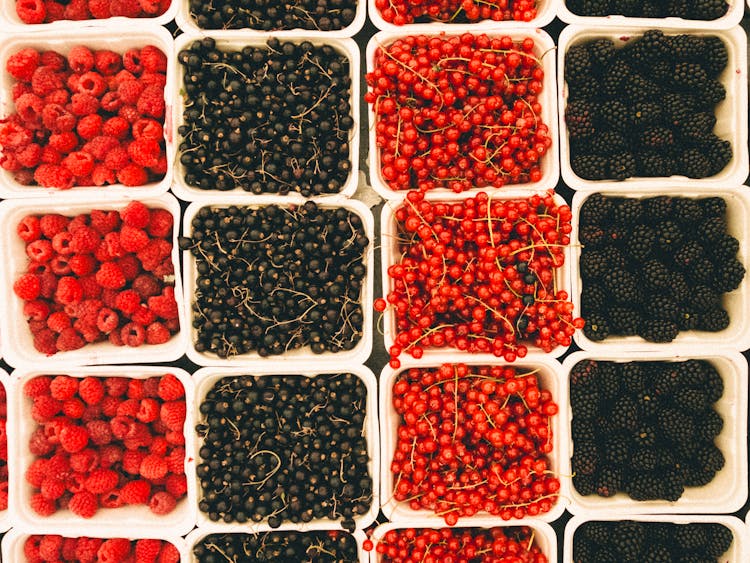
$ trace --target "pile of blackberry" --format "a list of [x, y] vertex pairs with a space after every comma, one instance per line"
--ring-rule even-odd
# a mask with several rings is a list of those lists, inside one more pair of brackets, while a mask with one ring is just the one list
[[724, 16], [729, 8], [729, 3], [725, 0], [585, 0], [567, 0], [566, 5], [571, 12], [583, 16], [597, 16], [620, 15], [628, 17], [653, 18], [675, 17], [692, 20], [715, 20]]
[[340, 192], [352, 172], [350, 139], [354, 126], [351, 99], [350, 60], [330, 45], [315, 46], [308, 41], [297, 43], [270, 38], [264, 46], [248, 46], [239, 51], [218, 49], [214, 39], [206, 36], [178, 53], [178, 60], [184, 69], [182, 92], [184, 99], [183, 123], [178, 130], [180, 136], [179, 157], [184, 169], [184, 180], [189, 186], [205, 190], [242, 190], [255, 194], [286, 194], [297, 191], [306, 197]]
[[620, 563], [630, 561], [645, 563], [670, 562], [690, 562], [694, 563], [723, 561], [722, 555], [728, 551], [734, 540], [732, 531], [724, 525], [716, 523], [698, 523], [680, 524], [665, 522], [643, 522], [627, 521], [591, 521], [583, 523], [576, 529], [573, 539], [573, 563]]
[[639, 199], [607, 196], [595, 192], [583, 202], [580, 212], [578, 238], [582, 248], [579, 264], [582, 281], [581, 311], [586, 323], [584, 334], [592, 341], [602, 341], [611, 335], [626, 336], [637, 335], [648, 341], [662, 343], [673, 341], [680, 331], [691, 330], [717, 332], [726, 329], [731, 319], [722, 304], [722, 295], [736, 289], [744, 279], [746, 269], [737, 257], [740, 242], [727, 232], [727, 202], [721, 197], [695, 198], [660, 196]]
[[201, 440], [196, 470], [201, 492], [198, 508], [212, 520], [228, 523], [265, 522], [273, 529], [285, 522], [308, 523], [316, 519], [338, 520], [345, 529], [354, 531], [356, 517], [368, 512], [373, 501], [373, 482], [368, 470], [369, 457], [365, 432], [367, 388], [360, 378], [349, 372], [311, 377], [290, 375], [224, 377], [214, 384], [199, 407], [201, 417], [195, 428]]
[[268, 32], [283, 30], [333, 31], [340, 30], [350, 25], [355, 19], [358, 2], [363, 0], [292, 0], [282, 3], [272, 0], [255, 0], [251, 2], [244, 0], [223, 0], [219, 2], [207, 2], [203, 0], [189, 0], [189, 11], [197, 26], [202, 29], [230, 30], [249, 29]]
[[286, 207], [268, 205], [255, 208], [234, 206], [201, 208], [191, 222], [192, 237], [179, 237], [180, 248], [191, 253], [195, 261], [196, 287], [192, 309], [192, 326], [195, 331], [194, 344], [196, 351], [226, 358], [253, 352], [265, 357], [304, 347], [315, 353], [347, 351], [355, 348], [363, 336], [364, 316], [362, 305], [366, 272], [365, 257], [370, 243], [361, 216], [343, 207], [322, 208], [310, 200], [302, 205]]
[[714, 134], [715, 108], [727, 95], [720, 78], [728, 62], [728, 49], [720, 37], [686, 34], [667, 36], [660, 30], [649, 30], [639, 37], [631, 38], [622, 48], [617, 48], [612, 40], [603, 38], [573, 45], [565, 54], [565, 77], [569, 93], [565, 116], [569, 136], [571, 169], [580, 177], [589, 180], [624, 180], [630, 177], [664, 177], [679, 175], [695, 178], [711, 177], [722, 171], [733, 158], [732, 144]]
[[676, 362], [619, 362], [584, 360], [574, 366], [570, 375], [570, 385], [573, 484], [579, 495], [609, 497], [621, 492], [638, 501], [658, 500], [677, 501], [688, 487], [701, 487], [711, 482], [724, 465], [726, 459], [714, 441], [723, 428], [723, 420], [713, 406], [724, 394], [723, 380], [711, 363], [703, 360], [691, 360]]
[[355, 563], [359, 561], [357, 544], [353, 535], [340, 531], [319, 531], [303, 532], [292, 531], [288, 532], [269, 532], [253, 534], [236, 533], [228, 534], [210, 534], [201, 539], [193, 548], [194, 559], [201, 563], [224, 563], [241, 561], [247, 563], [278, 561], [301, 563]]

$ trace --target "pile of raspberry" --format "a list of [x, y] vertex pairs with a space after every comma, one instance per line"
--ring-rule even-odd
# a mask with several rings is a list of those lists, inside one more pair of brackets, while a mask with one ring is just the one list
[[92, 19], [106, 19], [112, 17], [143, 18], [152, 18], [164, 14], [171, 5], [171, 0], [63, 0], [59, 2], [52, 0], [15, 0], [16, 12], [19, 18], [23, 23], [30, 24], [48, 23], [60, 20], [78, 21]]
[[167, 57], [157, 46], [129, 49], [122, 55], [109, 50], [92, 51], [86, 46], [73, 46], [67, 57], [53, 50], [43, 51], [27, 47], [11, 55], [6, 61], [5, 70], [16, 80], [11, 91], [15, 112], [0, 121], [0, 166], [13, 174], [17, 183], [63, 189], [79, 186], [101, 186], [118, 183], [128, 186], [140, 186], [163, 178], [167, 170], [163, 128], [165, 116], [164, 88], [166, 81]]
[[48, 516], [65, 509], [82, 518], [92, 518], [99, 508], [116, 508], [128, 505], [147, 505], [155, 515], [170, 514], [187, 491], [187, 482], [184, 470], [185, 450], [184, 425], [186, 414], [185, 390], [181, 382], [171, 374], [144, 379], [109, 377], [36, 376], [23, 385], [24, 396], [32, 401], [31, 416], [37, 424], [29, 441], [29, 452], [35, 457], [26, 469], [25, 480], [33, 489], [29, 505], [39, 515]]
[[178, 563], [180, 559], [179, 551], [173, 544], [157, 539], [150, 539], [130, 540], [123, 538], [106, 539], [85, 537], [73, 538], [47, 534], [49, 535], [32, 535], [27, 538], [24, 544], [24, 555], [27, 563], [57, 562], [94, 563], [116, 563], [128, 561], [133, 561], [139, 563]]
[[17, 226], [17, 234], [26, 244], [26, 251], [29, 261], [27, 271], [16, 280], [13, 286], [14, 293], [25, 301], [22, 312], [28, 321], [36, 351], [47, 355], [79, 349], [90, 343], [108, 341], [113, 345], [135, 347], [145, 344], [164, 344], [180, 329], [174, 290], [174, 266], [171, 258], [173, 218], [165, 209], [150, 209], [140, 202], [130, 202], [121, 212], [96, 210], [70, 218], [59, 214], [27, 215]]
[[7, 398], [5, 386], [0, 383], [0, 511], [7, 510], [8, 506], [8, 456], [6, 426], [7, 416]]

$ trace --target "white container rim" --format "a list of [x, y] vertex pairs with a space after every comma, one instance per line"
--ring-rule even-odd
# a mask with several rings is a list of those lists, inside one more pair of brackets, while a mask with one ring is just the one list
[[[201, 366], [246, 366], [255, 369], [266, 369], [278, 362], [301, 361], [317, 366], [329, 364], [333, 366], [363, 364], [369, 358], [373, 343], [373, 299], [375, 270], [374, 251], [374, 218], [369, 208], [363, 203], [357, 200], [310, 199], [320, 207], [326, 209], [342, 207], [355, 213], [362, 219], [365, 232], [370, 242], [364, 260], [366, 271], [361, 296], [363, 319], [362, 337], [353, 350], [315, 354], [307, 348], [297, 349], [278, 356], [262, 357], [255, 352], [222, 359], [215, 354], [199, 352], [195, 349], [195, 337], [198, 329], [192, 328], [191, 318], [188, 318], [184, 326], [189, 327], [190, 337], [187, 343], [187, 355], [190, 360]], [[192, 220], [202, 207], [223, 208], [231, 206], [256, 208], [272, 205], [287, 207], [302, 203], [273, 196], [258, 196], [251, 201], [237, 196], [223, 196], [217, 195], [209, 201], [195, 201], [188, 206], [183, 217], [183, 236], [190, 237], [192, 233]], [[195, 260], [189, 251], [183, 251], [184, 309], [188, 317], [192, 316], [192, 308], [196, 279]]]
[[[379, 402], [381, 433], [380, 479], [380, 508], [387, 518], [400, 526], [415, 526], [446, 527], [444, 518], [426, 510], [412, 510], [406, 502], [397, 502], [392, 496], [394, 481], [390, 468], [399, 420], [391, 401], [393, 383], [398, 375], [412, 368], [434, 369], [445, 363], [462, 363], [472, 366], [503, 366], [520, 370], [533, 369], [542, 387], [550, 390], [560, 409], [551, 422], [553, 433], [553, 451], [547, 455], [552, 471], [559, 476], [560, 486], [557, 500], [549, 512], [535, 516], [527, 516], [523, 519], [507, 521], [506, 525], [524, 521], [551, 522], [560, 517], [568, 504], [568, 479], [563, 478], [567, 437], [567, 401], [563, 400], [564, 393], [562, 365], [554, 359], [540, 358], [524, 358], [511, 365], [489, 354], [460, 360], [455, 354], [443, 353], [427, 362], [405, 361], [395, 370], [386, 364], [379, 375]], [[476, 524], [482, 526], [484, 522], [505, 522], [484, 512], [480, 512], [470, 517], [460, 517], [455, 527], [459, 528]]]
[[[336, 367], [331, 366], [319, 368], [310, 366], [309, 362], [290, 362], [255, 368], [239, 367], [224, 368], [218, 367], [208, 367], [200, 369], [192, 375], [195, 382], [194, 419], [196, 424], [203, 419], [200, 409], [200, 404], [215, 383], [224, 378], [236, 376], [254, 376], [291, 375], [301, 377], [313, 377], [324, 375], [342, 373], [351, 373], [363, 382], [367, 390], [366, 411], [364, 424], [369, 458], [368, 471], [372, 479], [373, 498], [368, 512], [354, 518], [358, 531], [366, 528], [372, 524], [377, 517], [379, 508], [378, 502], [380, 491], [379, 467], [380, 463], [380, 444], [377, 389], [377, 380], [370, 369], [362, 365], [347, 364]], [[235, 523], [229, 524], [211, 521], [206, 514], [197, 510], [197, 524], [200, 529], [214, 529], [218, 532], [241, 532], [253, 533], [265, 531], [295, 531], [342, 530], [340, 520], [324, 519], [317, 519], [307, 523], [282, 522], [281, 526], [275, 529], [269, 527], [266, 520], [260, 523], [249, 522], [241, 524]], [[194, 433], [192, 458], [198, 466], [200, 457], [201, 439]], [[196, 475], [195, 481], [196, 495], [201, 496], [199, 480]]]
[[60, 34], [78, 34], [83, 30], [93, 27], [106, 27], [113, 31], [135, 28], [142, 29], [146, 27], [160, 28], [176, 18], [178, 10], [178, 0], [172, 0], [168, 9], [162, 14], [158, 16], [148, 16], [132, 18], [120, 16], [98, 19], [94, 18], [83, 20], [60, 20], [52, 22], [37, 24], [26, 24], [19, 17], [15, 9], [15, 0], [3, 0], [0, 10], [0, 23], [4, 29], [15, 32], [43, 32], [50, 30]]
[[[750, 274], [746, 274], [739, 287], [732, 292], [723, 294], [723, 303], [730, 316], [730, 326], [721, 332], [693, 331], [681, 331], [671, 343], [653, 343], [636, 336], [610, 336], [602, 341], [591, 341], [581, 329], [575, 333], [573, 339], [581, 349], [595, 351], [627, 351], [631, 352], [673, 350], [685, 345], [694, 349], [708, 344], [713, 347], [743, 350], [750, 348], [750, 319], [744, 312], [750, 310]], [[698, 186], [683, 187], [680, 192], [668, 194], [655, 185], [636, 193], [623, 184], [619, 189], [600, 192], [607, 197], [625, 197], [642, 199], [664, 195], [688, 198], [722, 197], [727, 203], [728, 232], [740, 242], [738, 258], [750, 272], [750, 225], [747, 220], [750, 215], [750, 195], [746, 189], [729, 187], [713, 188]], [[571, 289], [570, 296], [576, 311], [581, 312], [581, 292], [584, 285], [580, 275], [580, 265], [581, 247], [577, 245], [580, 223], [579, 217], [581, 206], [593, 192], [576, 192], [572, 198], [573, 228], [571, 234]]]
[[[386, 201], [382, 208], [380, 221], [381, 235], [381, 275], [383, 296], [387, 295], [391, 287], [391, 281], [388, 275], [388, 266], [396, 263], [395, 257], [399, 254], [396, 249], [397, 239], [397, 230], [394, 212], [404, 203], [400, 201]], [[558, 289], [565, 289], [571, 297], [571, 273], [573, 256], [572, 243], [575, 240], [571, 232], [571, 244], [564, 251], [565, 262], [555, 273]], [[490, 192], [483, 191], [489, 195], [491, 199], [504, 201], [522, 199], [545, 193], [519, 188], [504, 188], [500, 191]], [[383, 332], [384, 347], [387, 352], [395, 341], [396, 321], [393, 307], [389, 305], [383, 313]], [[519, 358], [517, 362], [548, 358], [556, 358], [565, 354], [569, 347], [559, 345], [547, 354], [529, 342], [527, 355], [523, 358]], [[425, 348], [422, 359], [426, 362], [434, 362], [433, 357], [438, 357], [446, 350], [452, 351], [454, 358], [464, 361], [479, 355], [450, 348], [434, 349]], [[444, 194], [428, 192], [424, 199], [433, 202], [451, 202], [460, 201], [476, 195], [470, 193], [454, 194], [456, 193]], [[555, 202], [559, 205], [569, 205], [560, 194], [554, 193]], [[403, 362], [410, 356], [404, 351], [399, 358]], [[576, 305], [574, 311], [580, 311]], [[495, 361], [503, 361], [497, 357]]]
[[15, 383], [13, 400], [8, 403], [10, 417], [19, 422], [13, 434], [8, 437], [10, 482], [11, 497], [9, 509], [14, 528], [33, 534], [42, 530], [46, 533], [79, 536], [82, 529], [91, 537], [117, 537], [126, 530], [129, 538], [151, 538], [155, 535], [182, 536], [195, 527], [197, 514], [195, 460], [189, 453], [195, 450], [193, 409], [187, 408], [183, 431], [185, 438], [185, 474], [187, 478], [187, 495], [178, 501], [177, 506], [170, 514], [159, 516], [151, 513], [147, 505], [131, 505], [113, 509], [100, 508], [92, 518], [88, 519], [77, 516], [66, 510], [59, 510], [50, 517], [42, 517], [34, 513], [28, 503], [33, 488], [25, 482], [24, 472], [34, 457], [27, 449], [28, 441], [36, 425], [30, 417], [31, 404], [22, 393], [25, 382], [37, 376], [62, 374], [77, 378], [92, 377], [117, 377], [141, 379], [172, 373], [184, 386], [186, 406], [194, 405], [195, 389], [194, 382], [189, 373], [179, 368], [171, 366], [136, 366], [57, 367], [46, 370], [36, 368], [16, 369], [11, 376]]
[[280, 39], [303, 36], [309, 39], [316, 38], [349, 38], [357, 34], [364, 26], [366, 19], [366, 0], [357, 0], [357, 6], [354, 20], [347, 26], [339, 30], [324, 31], [318, 30], [307, 30], [300, 28], [266, 31], [262, 31], [249, 28], [231, 29], [219, 29], [215, 30], [199, 28], [194, 18], [190, 13], [189, 0], [173, 0], [173, 3], [178, 3], [180, 8], [176, 10], [175, 19], [180, 29], [186, 33], [201, 34], [209, 34], [213, 36], [220, 34], [230, 36], [240, 36], [244, 38], [269, 37], [276, 37]]
[[79, 213], [88, 213], [93, 209], [123, 210], [130, 200], [113, 198], [94, 202], [85, 193], [75, 193], [59, 199], [53, 203], [43, 205], [32, 200], [6, 200], [0, 203], [0, 238], [4, 243], [6, 251], [6, 266], [0, 269], [0, 289], [8, 306], [5, 314], [0, 316], [0, 340], [6, 361], [16, 367], [95, 365], [119, 363], [172, 362], [180, 358], [185, 352], [188, 341], [188, 323], [182, 293], [177, 238], [179, 231], [180, 205], [177, 199], [169, 193], [157, 197], [140, 199], [147, 207], [165, 209], [171, 213], [174, 219], [171, 257], [175, 271], [174, 291], [179, 313], [180, 331], [174, 335], [165, 344], [149, 345], [145, 344], [140, 347], [115, 346], [107, 341], [94, 344], [89, 344], [78, 350], [57, 353], [48, 357], [34, 349], [32, 336], [28, 327], [18, 328], [26, 323], [23, 313], [23, 303], [13, 292], [13, 284], [17, 276], [26, 271], [28, 259], [25, 253], [25, 244], [16, 234], [16, 222], [27, 214], [59, 213], [63, 215], [73, 216]]
[[[534, 532], [534, 541], [550, 561], [556, 561], [557, 555], [557, 535], [550, 524], [538, 520], [522, 519], [511, 521], [504, 521], [496, 518], [478, 517], [469, 521], [461, 521], [452, 529], [483, 528], [487, 529], [496, 528], [511, 528], [528, 527]], [[411, 522], [389, 522], [378, 525], [372, 532], [372, 539], [375, 545], [389, 532], [393, 530], [434, 528], [447, 528], [446, 524], [437, 525], [431, 519], [416, 518]], [[369, 563], [380, 563], [384, 558], [373, 549], [370, 553]]]
[[455, 29], [467, 28], [476, 32], [487, 32], [520, 27], [527, 27], [542, 28], [551, 22], [555, 17], [558, 8], [559, 0], [537, 0], [537, 5], [541, 4], [541, 10], [538, 6], [537, 16], [529, 21], [503, 20], [505, 21], [483, 20], [473, 23], [460, 23], [456, 24], [440, 21], [421, 23], [412, 23], [399, 26], [385, 21], [376, 5], [375, 0], [367, 0], [368, 16], [377, 29], [385, 31], [400, 32], [408, 34], [428, 34], [443, 31], [451, 32]]
[[[344, 37], [314, 36], [308, 37], [298, 33], [285, 36], [273, 35], [280, 40], [298, 42], [308, 41], [317, 47], [325, 45], [331, 46], [350, 61], [350, 113], [354, 122], [349, 140], [349, 153], [351, 164], [349, 175], [338, 193], [317, 195], [314, 199], [329, 200], [334, 201], [351, 197], [357, 189], [359, 178], [360, 114], [360, 59], [359, 48], [352, 38]], [[172, 96], [173, 116], [171, 134], [177, 148], [181, 143], [181, 136], [178, 131], [184, 120], [183, 116], [185, 99], [181, 93], [184, 74], [184, 68], [176, 59], [178, 53], [187, 48], [194, 41], [209, 37], [215, 39], [218, 47], [224, 49], [241, 48], [245, 46], [262, 47], [272, 35], [252, 35], [225, 32], [217, 33], [207, 31], [198, 33], [187, 32], [177, 38], [174, 45], [175, 71], [172, 76]], [[233, 196], [240, 197], [249, 203], [266, 196], [270, 196], [293, 202], [298, 201], [303, 202], [311, 198], [306, 198], [297, 192], [291, 192], [287, 195], [271, 194], [256, 195], [238, 188], [229, 191], [205, 190], [189, 185], [185, 180], [185, 167], [180, 161], [180, 154], [177, 150], [174, 159], [174, 170], [172, 190], [179, 198], [188, 201], [214, 201], [216, 197]], [[179, 0], [186, 4], [188, 0]]]
[[[279, 532], [283, 534], [285, 530], [271, 528], [266, 524], [256, 524], [251, 530], [246, 526], [234, 526], [231, 528], [224, 526], [208, 526], [196, 528], [185, 537], [183, 542], [184, 548], [181, 561], [184, 563], [200, 563], [194, 556], [193, 549], [198, 543], [208, 536], [214, 534], [228, 535], [235, 534], [243, 534], [247, 535]], [[363, 530], [358, 529], [353, 532], [349, 532], [342, 530], [338, 530], [342, 533], [351, 535], [355, 538], [357, 545], [359, 563], [368, 563], [369, 553], [363, 549], [363, 544], [367, 537]], [[299, 530], [300, 533], [322, 531], [324, 530]]]
[[[632, 354], [611, 352], [596, 353], [588, 352], [575, 352], [564, 360], [562, 370], [564, 374], [564, 394], [569, 405], [569, 373], [578, 362], [588, 359], [621, 363], [632, 362], [679, 362], [692, 359], [708, 361], [716, 368], [724, 383], [724, 394], [712, 407], [722, 416], [725, 425], [715, 441], [725, 455], [725, 465], [708, 485], [701, 487], [687, 487], [679, 500], [672, 502], [664, 500], [642, 501], [632, 500], [624, 491], [606, 499], [595, 495], [581, 496], [571, 483], [568, 488], [570, 499], [569, 512], [576, 515], [596, 516], [611, 513], [622, 515], [652, 514], [731, 513], [741, 509], [748, 496], [747, 416], [748, 412], [748, 368], [746, 360], [739, 352], [726, 350], [713, 350], [707, 354], [684, 348], [676, 352], [641, 352], [636, 359]], [[566, 451], [563, 457], [563, 474], [572, 475], [570, 455], [573, 449], [573, 440], [570, 428], [573, 412], [569, 406], [568, 410]]]
[[[33, 530], [22, 530], [18, 528], [13, 528], [4, 536], [1, 544], [3, 561], [26, 561], [23, 548], [26, 541], [30, 536], [41, 536], [49, 534], [57, 535], [61, 535], [66, 538], [79, 538], [83, 537], [90, 538], [110, 539], [123, 536], [113, 536], [105, 537], [100, 534], [82, 534], [79, 530], [72, 534], [59, 534], [49, 531], [45, 528], [38, 527]], [[183, 554], [185, 550], [185, 540], [179, 536], [175, 535], [168, 535], [164, 534], [157, 538], [145, 537], [140, 537], [130, 532], [125, 539], [132, 541], [136, 541], [146, 539], [158, 539], [165, 542], [170, 543], [177, 548], [180, 553], [180, 559], [181, 563], [187, 562]]]
[[[8, 452], [8, 458], [5, 465], [8, 466], [9, 475], [8, 482], [8, 494], [9, 502], [12, 495], [10, 485], [10, 472], [9, 465], [11, 456], [7, 446], [7, 435], [14, 432], [15, 425], [15, 421], [11, 419], [7, 416], [7, 409], [12, 396], [13, 381], [8, 373], [4, 370], [0, 368], [0, 385], [4, 388], [6, 395], [6, 449]], [[10, 516], [10, 510], [7, 509], [0, 512], [0, 533], [5, 532], [11, 528], [13, 522]]]
[[0, 62], [3, 70], [0, 76], [0, 106], [3, 115], [9, 115], [15, 108], [10, 89], [15, 81], [4, 69], [7, 58], [20, 49], [28, 47], [57, 50], [65, 55], [74, 45], [85, 45], [92, 49], [108, 49], [122, 54], [129, 48], [141, 47], [151, 44], [163, 51], [167, 58], [166, 83], [164, 89], [165, 115], [162, 121], [167, 162], [167, 170], [163, 179], [140, 186], [129, 187], [119, 183], [103, 186], [76, 186], [68, 190], [21, 185], [13, 177], [13, 173], [0, 169], [0, 198], [47, 198], [53, 201], [64, 200], [71, 194], [80, 193], [93, 200], [116, 198], [138, 199], [157, 196], [167, 192], [172, 182], [175, 154], [175, 148], [172, 136], [173, 88], [176, 63], [172, 37], [166, 29], [152, 25], [139, 25], [137, 29], [132, 26], [115, 29], [127, 33], [113, 33], [114, 27], [98, 25], [85, 26], [66, 31], [62, 28], [47, 27], [55, 24], [40, 24], [44, 31], [31, 31], [24, 28], [16, 33], [0, 34]]
[[586, 25], [594, 27], [623, 26], [656, 27], [660, 28], [667, 27], [678, 29], [688, 29], [699, 28], [707, 30], [720, 29], [727, 29], [739, 24], [744, 14], [744, 4], [739, 0], [728, 0], [730, 5], [726, 15], [713, 20], [692, 20], [673, 16], [662, 18], [628, 17], [615, 14], [607, 16], [582, 16], [574, 13], [567, 6], [567, 1], [563, 0], [558, 3], [557, 15], [564, 23], [576, 25]]
[[617, 521], [628, 520], [647, 523], [652, 522], [659, 522], [679, 524], [702, 523], [716, 523], [724, 525], [732, 531], [734, 539], [732, 546], [726, 559], [721, 558], [728, 563], [740, 563], [747, 561], [749, 557], [747, 533], [741, 520], [734, 516], [693, 514], [679, 515], [640, 515], [630, 514], [625, 517], [612, 511], [607, 514], [585, 516], [581, 515], [575, 515], [566, 523], [564, 533], [563, 563], [573, 563], [573, 541], [575, 533], [582, 524], [591, 521]]
[[[544, 123], [548, 126], [552, 145], [540, 161], [542, 168], [542, 177], [540, 181], [523, 184], [513, 184], [499, 188], [486, 187], [474, 188], [458, 194], [467, 197], [482, 191], [502, 193], [514, 189], [537, 190], [541, 191], [555, 188], [560, 177], [558, 132], [559, 122], [555, 87], [557, 74], [554, 55], [555, 43], [546, 31], [540, 28], [512, 27], [505, 29], [500, 28], [496, 25], [484, 30], [464, 25], [432, 27], [426, 32], [436, 36], [449, 37], [460, 35], [464, 33], [485, 33], [491, 37], [507, 35], [517, 41], [530, 36], [535, 41], [535, 53], [542, 57], [541, 62], [544, 73], [543, 89], [540, 98], [542, 109], [541, 115]], [[368, 104], [369, 134], [368, 161], [370, 182], [373, 189], [385, 200], [402, 199], [409, 190], [392, 190], [382, 176], [380, 165], [380, 152], [377, 147], [374, 110], [372, 104]], [[382, 31], [377, 33], [368, 41], [366, 49], [366, 73], [373, 73], [376, 50], [410, 34], [409, 30], [397, 28], [399, 31]], [[444, 188], [429, 191], [444, 196], [452, 195], [454, 191]]]
[[570, 147], [565, 120], [565, 112], [568, 96], [568, 89], [564, 74], [564, 58], [569, 47], [585, 40], [596, 38], [609, 38], [620, 44], [640, 35], [653, 27], [617, 26], [600, 26], [592, 24], [588, 26], [571, 25], [564, 28], [559, 37], [558, 56], [559, 77], [558, 84], [560, 158], [562, 180], [573, 189], [581, 191], [605, 191], [621, 189], [646, 189], [658, 187], [663, 192], [679, 192], [686, 187], [723, 188], [727, 186], [740, 186], [747, 179], [750, 168], [748, 149], [748, 83], [747, 36], [739, 25], [729, 29], [707, 29], [696, 26], [681, 28], [658, 26], [666, 35], [685, 34], [719, 36], [727, 46], [729, 57], [727, 68], [723, 72], [721, 81], [727, 92], [726, 99], [719, 103], [715, 110], [717, 121], [713, 131], [721, 138], [729, 140], [732, 144], [733, 158], [723, 171], [709, 178], [688, 178], [684, 176], [656, 177], [632, 177], [623, 181], [609, 180], [587, 180], [580, 177], [571, 169]]

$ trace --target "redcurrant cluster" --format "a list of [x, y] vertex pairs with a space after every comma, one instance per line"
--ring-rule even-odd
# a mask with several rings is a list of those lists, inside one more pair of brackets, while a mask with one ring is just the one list
[[460, 192], [476, 187], [501, 187], [507, 184], [538, 182], [542, 177], [540, 160], [552, 144], [549, 128], [542, 120], [539, 96], [543, 88], [544, 71], [539, 58], [534, 54], [535, 42], [530, 38], [515, 42], [510, 36], [496, 37], [466, 33], [459, 36], [407, 36], [375, 51], [374, 71], [365, 76], [370, 89], [365, 98], [374, 107], [376, 142], [380, 157], [380, 174], [392, 190], [445, 188]]
[[383, 561], [387, 563], [444, 563], [450, 561], [458, 561], [468, 563], [548, 563], [548, 558], [534, 541], [534, 531], [528, 527], [457, 529], [444, 528], [438, 529], [418, 529], [410, 528], [388, 531], [378, 543], [376, 551], [383, 555]]
[[529, 341], [547, 353], [558, 345], [569, 346], [574, 332], [583, 326], [583, 320], [573, 316], [567, 292], [557, 288], [555, 271], [563, 265], [565, 246], [569, 244], [571, 212], [567, 205], [558, 205], [552, 192], [523, 199], [492, 201], [486, 193], [480, 192], [476, 197], [454, 202], [432, 202], [424, 199], [424, 193], [415, 191], [408, 194], [403, 205], [396, 210], [400, 261], [387, 267], [392, 286], [385, 299], [375, 301], [376, 310], [383, 311], [390, 303], [395, 315], [395, 339], [389, 350], [392, 368], [400, 367], [398, 357], [403, 351], [418, 359], [426, 348], [450, 348], [477, 353], [491, 353], [510, 362], [526, 355]]
[[438, 369], [412, 368], [401, 373], [392, 387], [392, 403], [400, 418], [397, 443], [390, 468], [395, 477], [393, 499], [406, 503], [414, 510], [431, 510], [443, 517], [448, 525], [455, 525], [459, 518], [471, 516], [483, 511], [506, 520], [549, 512], [557, 499], [560, 483], [550, 468], [549, 453], [553, 450], [551, 420], [559, 411], [549, 390], [542, 389], [534, 372], [523, 372], [507, 366], [468, 366], [464, 364], [443, 364]]
[[383, 19], [387, 22], [398, 26], [420, 21], [436, 21], [457, 23], [470, 22], [476, 22], [482, 20], [505, 21], [510, 20], [528, 22], [537, 17], [537, 0], [376, 0], [375, 5]]

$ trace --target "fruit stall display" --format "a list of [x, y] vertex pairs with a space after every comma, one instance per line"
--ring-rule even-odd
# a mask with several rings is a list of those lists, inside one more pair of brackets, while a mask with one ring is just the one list
[[744, 2], [717, 0], [667, 2], [604, 0], [294, 0], [288, 3], [180, 0], [4, 0], [0, 15], [6, 33], [0, 52], [0, 240], [2, 244], [0, 341], [0, 523], [2, 561], [159, 562], [467, 562], [750, 561], [748, 518], [748, 388], [750, 232], [747, 37], [741, 25]]

